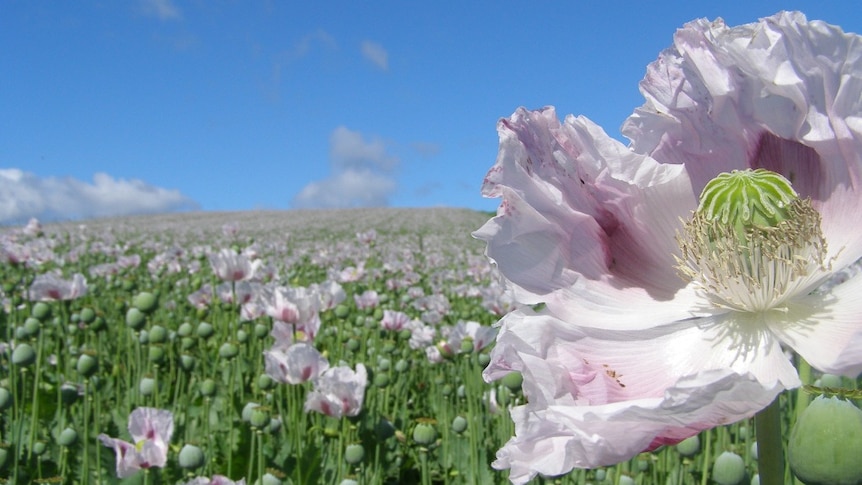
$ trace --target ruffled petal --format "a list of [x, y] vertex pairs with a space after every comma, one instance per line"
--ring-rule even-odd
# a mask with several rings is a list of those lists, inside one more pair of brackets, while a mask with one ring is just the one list
[[497, 342], [484, 375], [490, 381], [517, 370], [523, 374], [523, 388], [529, 403], [512, 416], [516, 423], [516, 436], [501, 453], [495, 466], [512, 468], [513, 477], [564, 473], [575, 467], [594, 467], [616, 463], [657, 445], [677, 442], [704, 429], [734, 422], [752, 415], [770, 403], [780, 391], [800, 385], [798, 375], [762, 316], [756, 314], [728, 313], [704, 319], [689, 320], [642, 331], [612, 331], [575, 327], [547, 313], [538, 314], [525, 307], [504, 317]]
[[696, 193], [718, 173], [735, 169], [764, 168], [784, 174], [803, 197], [810, 197], [823, 218], [823, 230], [838, 267], [843, 267], [862, 256], [862, 234], [847, 229], [861, 226], [862, 212], [857, 210], [862, 194], [862, 48], [858, 35], [845, 34], [840, 28], [817, 21], [810, 22], [799, 12], [783, 12], [755, 23], [729, 28], [720, 20], [712, 22], [703, 19], [689, 23], [675, 34], [673, 47], [663, 52], [649, 67], [640, 88], [647, 101], [624, 124], [622, 132], [632, 140], [632, 149], [664, 163], [685, 164]]
[[850, 280], [833, 288], [828, 292], [812, 294], [789, 305], [786, 312], [772, 312], [774, 318], [770, 324], [771, 329], [779, 338], [793, 349], [815, 368], [821, 371], [856, 378], [862, 371], [862, 274], [858, 274]]
[[[652, 306], [652, 302], [672, 300], [686, 283], [676, 275], [674, 255], [679, 251], [675, 235], [697, 204], [685, 171], [681, 166], [659, 164], [647, 157], [633, 153], [587, 119], [568, 117], [562, 125], [552, 108], [536, 111], [521, 110], [499, 123], [500, 150], [497, 162], [487, 175], [483, 190], [485, 197], [503, 197], [498, 215], [473, 234], [488, 243], [487, 254], [514, 286], [517, 300], [529, 303], [546, 302], [549, 306], [568, 299], [565, 294], [587, 288], [586, 294], [600, 296], [599, 306], [631, 306], [634, 300]], [[675, 313], [676, 317], [688, 317], [690, 313]], [[643, 296], [631, 298], [633, 292]]]

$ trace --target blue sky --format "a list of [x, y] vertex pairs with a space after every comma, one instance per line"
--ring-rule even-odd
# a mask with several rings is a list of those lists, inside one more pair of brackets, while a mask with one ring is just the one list
[[620, 124], [643, 100], [637, 89], [647, 64], [671, 43], [674, 31], [691, 19], [723, 17], [729, 25], [748, 23], [783, 9], [800, 11], [853, 32], [862, 32], [862, 10], [851, 1], [595, 2], [591, 1], [537, 2], [402, 1], [362, 2], [151, 0], [61, 2], [16, 0], [0, 2], [0, 221], [13, 224], [34, 216], [47, 220], [194, 209], [208, 211], [373, 206], [419, 207], [450, 206], [494, 211], [498, 201], [481, 198], [480, 185], [497, 152], [496, 122], [519, 107], [557, 106], [558, 114], [584, 114], [618, 138]]

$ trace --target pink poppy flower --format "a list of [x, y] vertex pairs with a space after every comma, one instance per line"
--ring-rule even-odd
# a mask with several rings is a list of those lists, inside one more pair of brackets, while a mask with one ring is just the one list
[[292, 384], [298, 384], [316, 378], [329, 367], [329, 362], [321, 355], [319, 351], [309, 344], [305, 343], [295, 343], [285, 348], [277, 343], [270, 350], [264, 351], [265, 365], [265, 373], [277, 381]]
[[105, 446], [113, 448], [116, 454], [116, 468], [118, 478], [127, 478], [141, 469], [166, 466], [168, 445], [173, 432], [173, 417], [170, 411], [142, 407], [134, 410], [129, 417], [128, 429], [134, 443], [130, 443], [101, 434], [98, 437]]
[[367, 371], [362, 363], [357, 363], [355, 372], [347, 366], [341, 366], [327, 369], [314, 381], [315, 387], [307, 396], [304, 408], [306, 412], [313, 410], [329, 416], [339, 418], [343, 416], [355, 416], [359, 414], [362, 408], [367, 381]]
[[404, 328], [410, 321], [410, 317], [404, 313], [386, 309], [388, 310], [384, 310], [383, 316], [380, 323], [382, 328], [386, 330], [398, 331]]
[[[552, 108], [535, 111], [520, 110], [498, 124], [501, 150], [482, 187], [485, 197], [503, 197], [497, 215], [476, 232], [521, 306], [504, 317], [485, 377], [492, 381], [514, 370], [522, 372], [528, 404], [512, 408], [516, 434], [498, 453], [495, 468], [509, 468], [511, 482], [521, 484], [538, 474], [559, 475], [577, 467], [590, 468], [622, 462], [642, 451], [681, 440], [705, 429], [750, 417], [773, 401], [780, 392], [800, 386], [800, 378], [785, 350], [792, 349], [820, 371], [855, 376], [862, 372], [861, 277], [832, 278], [862, 257], [862, 183], [862, 38], [821, 22], [810, 22], [800, 13], [784, 13], [733, 29], [720, 21], [694, 20], [675, 33], [673, 46], [650, 65], [640, 88], [647, 100], [622, 126], [631, 146], [619, 143], [586, 118], [568, 116], [561, 124]], [[783, 175], [800, 197], [781, 207], [802, 207], [771, 233], [731, 234], [721, 252], [708, 246], [719, 239], [698, 231], [695, 221], [713, 208], [698, 211], [698, 195], [719, 173], [759, 168]], [[764, 248], [772, 240], [786, 257], [759, 257], [745, 248]]]
[[262, 306], [266, 314], [275, 320], [294, 325], [297, 332], [303, 332], [311, 341], [317, 333], [320, 327], [320, 298], [316, 292], [304, 287], [282, 287], [269, 285], [263, 287], [259, 294], [259, 302]]
[[219, 252], [210, 254], [209, 259], [212, 269], [216, 276], [223, 281], [242, 281], [254, 279], [256, 270], [261, 266], [262, 261], [258, 259], [252, 259], [244, 253], [239, 253], [230, 249], [221, 249]]
[[73, 300], [85, 295], [87, 291], [87, 287], [86, 280], [82, 274], [76, 273], [73, 275], [72, 280], [65, 280], [53, 273], [47, 273], [36, 276], [30, 287], [29, 297], [31, 301], [48, 301]]

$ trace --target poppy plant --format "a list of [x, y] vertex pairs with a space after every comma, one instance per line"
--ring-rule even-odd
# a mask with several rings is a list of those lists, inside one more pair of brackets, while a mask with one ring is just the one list
[[625, 147], [585, 117], [568, 116], [561, 123], [552, 107], [533, 111], [522, 108], [499, 122], [500, 154], [484, 180], [483, 196], [503, 198], [497, 214], [476, 232], [513, 293], [518, 308], [504, 316], [485, 378], [490, 381], [519, 370], [528, 403], [512, 409], [516, 435], [498, 452], [494, 467], [509, 470], [512, 483], [524, 483], [537, 474], [552, 475], [622, 462], [643, 451], [674, 443], [709, 428], [748, 418], [770, 405], [780, 393], [802, 384], [794, 362], [806, 362], [820, 371], [856, 377], [862, 370], [862, 280], [853, 269], [862, 255], [862, 122], [862, 38], [795, 12], [783, 12], [751, 24], [731, 28], [720, 21], [694, 20], [675, 33], [673, 45], [648, 67], [640, 88], [647, 101], [626, 120], [622, 129], [631, 142]]

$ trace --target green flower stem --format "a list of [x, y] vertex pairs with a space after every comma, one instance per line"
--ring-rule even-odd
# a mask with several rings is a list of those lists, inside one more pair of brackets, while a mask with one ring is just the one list
[[[812, 371], [811, 367], [805, 359], [798, 355], [797, 356], [798, 361], [797, 363], [797, 367], [800, 379], [803, 385], [809, 384], [813, 384]], [[803, 412], [809, 403], [810, 397], [808, 393], [800, 390], [796, 394], [796, 400], [794, 413], [797, 418], [801, 412]]]
[[785, 468], [784, 463], [779, 398], [777, 397], [771, 404], [757, 414], [755, 418], [756, 433], [758, 446], [758, 465], [761, 485], [780, 485], [784, 483]]
[[705, 448], [702, 456], [701, 469], [702, 473], [701, 478], [701, 485], [707, 485], [709, 476], [710, 465], [712, 460], [712, 430], [708, 429], [703, 434], [702, 443], [705, 443]]

